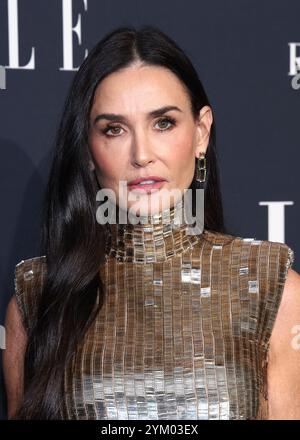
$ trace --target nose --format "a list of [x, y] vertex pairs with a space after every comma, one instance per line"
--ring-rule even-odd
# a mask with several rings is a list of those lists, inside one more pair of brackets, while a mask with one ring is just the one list
[[153, 148], [149, 140], [144, 136], [135, 136], [132, 143], [131, 156], [131, 162], [134, 167], [144, 167], [155, 160], [155, 156]]

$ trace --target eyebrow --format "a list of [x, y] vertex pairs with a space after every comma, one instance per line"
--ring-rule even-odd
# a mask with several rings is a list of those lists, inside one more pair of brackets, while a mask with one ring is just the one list
[[[148, 119], [160, 116], [169, 111], [174, 110], [181, 112], [182, 112], [182, 110], [176, 106], [169, 105], [167, 106], [161, 107], [161, 108], [150, 111], [147, 116]], [[108, 113], [104, 113], [96, 116], [93, 124], [96, 124], [99, 120], [104, 119], [106, 119], [112, 121], [119, 121], [126, 122], [126, 117], [122, 115], [118, 114]]]

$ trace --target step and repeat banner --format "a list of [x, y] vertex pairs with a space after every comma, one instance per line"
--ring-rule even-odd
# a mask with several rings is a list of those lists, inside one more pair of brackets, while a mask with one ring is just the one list
[[[42, 198], [49, 172], [51, 153], [66, 94], [76, 71], [93, 46], [107, 33], [119, 26], [134, 26], [153, 25], [161, 29], [176, 41], [191, 59], [205, 88], [212, 107], [216, 126], [218, 155], [226, 226], [231, 233], [240, 236], [287, 243], [295, 252], [294, 270], [300, 271], [299, 205], [300, 161], [299, 117], [300, 113], [300, 0], [279, 1], [269, 0], [190, 1], [172, 0], [157, 1], [118, 0], [0, 0], [0, 90], [1, 218], [0, 274], [1, 280], [0, 313], [1, 344], [0, 357], [5, 347], [5, 315], [7, 304], [14, 291], [14, 267], [21, 260], [39, 255], [39, 230]], [[0, 419], [6, 419], [6, 402], [3, 375], [1, 370], [0, 397]]]

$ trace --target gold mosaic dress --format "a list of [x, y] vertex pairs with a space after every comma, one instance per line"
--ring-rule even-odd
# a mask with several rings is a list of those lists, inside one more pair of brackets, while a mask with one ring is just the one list
[[[185, 223], [177, 226], [172, 221], [167, 225], [160, 222], [154, 225], [111, 225], [112, 240], [105, 262], [100, 268], [100, 274], [106, 287], [106, 297], [103, 307], [78, 349], [72, 364], [65, 372], [64, 412], [60, 415], [65, 419], [268, 419], [267, 390], [267, 368], [269, 340], [279, 306], [288, 269], [295, 260], [290, 246], [282, 243], [239, 237], [207, 230], [197, 235], [188, 235]], [[46, 272], [46, 256], [41, 256], [18, 262], [15, 272], [15, 293], [26, 329], [30, 326]]]

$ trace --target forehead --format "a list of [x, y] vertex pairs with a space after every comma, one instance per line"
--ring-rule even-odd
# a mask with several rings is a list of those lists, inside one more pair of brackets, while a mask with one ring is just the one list
[[178, 77], [170, 70], [160, 66], [134, 65], [112, 73], [102, 80], [97, 87], [94, 95], [93, 106], [99, 110], [101, 109], [106, 111], [110, 109], [123, 111], [130, 107], [141, 108], [154, 108], [165, 105], [180, 105], [183, 107], [189, 107], [189, 97], [184, 85]]

